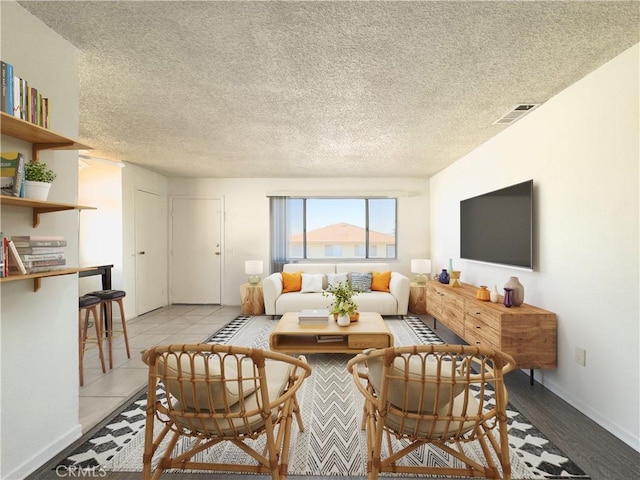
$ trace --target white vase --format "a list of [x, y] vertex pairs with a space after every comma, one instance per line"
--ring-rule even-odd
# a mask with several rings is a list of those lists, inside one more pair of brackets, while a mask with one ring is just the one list
[[519, 281], [518, 277], [511, 276], [509, 280], [505, 283], [504, 288], [508, 288], [512, 289], [512, 306], [518, 306], [522, 304], [524, 300], [524, 287]]
[[339, 314], [337, 320], [337, 324], [340, 326], [346, 326], [350, 325], [351, 322], [349, 314]]
[[25, 197], [30, 199], [46, 201], [48, 197], [49, 191], [52, 183], [41, 182], [37, 181], [25, 181]]
[[498, 303], [499, 301], [500, 295], [497, 289], [497, 287], [498, 286], [494, 285], [494, 289], [490, 292], [490, 301], [493, 303]]

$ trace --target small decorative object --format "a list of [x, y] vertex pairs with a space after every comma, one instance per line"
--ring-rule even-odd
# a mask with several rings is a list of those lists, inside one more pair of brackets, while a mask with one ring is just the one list
[[56, 177], [56, 173], [48, 167], [46, 163], [38, 161], [32, 160], [25, 164], [25, 197], [37, 200], [47, 200], [51, 184]]
[[519, 306], [523, 303], [524, 299], [524, 287], [519, 281], [518, 277], [514, 276], [511, 276], [504, 286], [506, 288], [510, 288], [512, 291], [512, 306]]
[[442, 269], [442, 271], [438, 277], [438, 281], [441, 283], [446, 284], [448, 284], [450, 279], [449, 272], [448, 274], [447, 269]]
[[505, 293], [503, 302], [504, 306], [509, 308], [512, 307], [512, 298], [513, 290], [510, 288], [504, 288]]
[[494, 285], [494, 289], [490, 292], [490, 301], [493, 303], [498, 303], [500, 298], [500, 295], [497, 289], [497, 285]]
[[450, 275], [450, 279], [449, 284], [452, 287], [461, 287], [460, 276], [461, 272], [460, 271], [452, 270]]
[[340, 324], [340, 316], [346, 316], [348, 325], [351, 321], [350, 316], [355, 314], [357, 311], [357, 305], [353, 299], [359, 292], [354, 291], [348, 282], [339, 281], [323, 292], [323, 296], [332, 296], [333, 300], [329, 307], [330, 313], [334, 313], [334, 319], [337, 315], [338, 324]]
[[414, 278], [414, 282], [420, 285], [426, 284], [428, 276], [431, 271], [431, 263], [429, 259], [411, 259], [411, 272], [417, 274]]
[[248, 279], [248, 283], [252, 285], [257, 285], [261, 282], [260, 276], [263, 272], [263, 260], [249, 260], [245, 262], [245, 274], [249, 275]]
[[346, 314], [339, 314], [337, 320], [337, 324], [340, 326], [348, 326], [351, 322], [349, 315], [350, 314], [344, 313]]
[[483, 286], [480, 286], [476, 292], [476, 298], [482, 301], [489, 301], [490, 299], [490, 293], [486, 286], [482, 285]]

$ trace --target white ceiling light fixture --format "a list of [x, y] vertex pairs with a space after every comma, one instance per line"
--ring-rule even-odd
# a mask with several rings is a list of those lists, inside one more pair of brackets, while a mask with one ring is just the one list
[[520, 104], [516, 106], [493, 123], [495, 124], [509, 124], [513, 123], [539, 106], [540, 104], [527, 103], [529, 104]]

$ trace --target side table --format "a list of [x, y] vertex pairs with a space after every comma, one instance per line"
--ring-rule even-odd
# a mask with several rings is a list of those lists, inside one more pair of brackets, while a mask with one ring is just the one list
[[410, 285], [410, 292], [408, 309], [410, 313], [419, 315], [423, 315], [427, 313], [427, 294], [427, 285], [420, 284], [413, 282]]
[[264, 300], [262, 286], [261, 284], [253, 284], [245, 283], [240, 286], [241, 302], [241, 313], [247, 315], [259, 315], [264, 313]]

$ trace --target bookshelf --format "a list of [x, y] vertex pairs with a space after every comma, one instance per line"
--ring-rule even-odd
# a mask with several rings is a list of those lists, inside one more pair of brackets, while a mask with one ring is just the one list
[[[40, 150], [56, 149], [73, 150], [90, 149], [90, 147], [71, 139], [3, 112], [0, 112], [0, 134], [9, 136], [32, 144], [33, 159], [38, 160]], [[32, 223], [34, 228], [38, 227], [40, 222], [40, 215], [48, 213], [71, 210], [95, 209], [93, 207], [7, 196], [0, 196], [0, 206], [5, 206], [31, 209], [33, 213]], [[0, 283], [28, 280], [33, 280], [33, 292], [40, 290], [42, 278], [73, 274], [86, 270], [86, 268], [66, 268], [62, 269], [23, 275], [16, 275], [0, 278]]]

